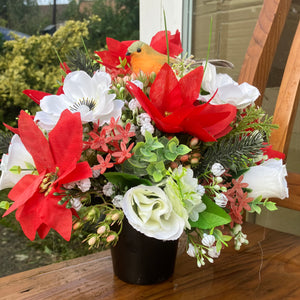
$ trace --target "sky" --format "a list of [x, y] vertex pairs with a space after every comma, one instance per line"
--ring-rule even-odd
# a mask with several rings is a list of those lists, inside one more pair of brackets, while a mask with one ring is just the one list
[[[53, 0], [39, 0], [37, 1], [39, 5], [46, 5], [53, 4]], [[68, 4], [70, 0], [56, 0], [56, 4]]]

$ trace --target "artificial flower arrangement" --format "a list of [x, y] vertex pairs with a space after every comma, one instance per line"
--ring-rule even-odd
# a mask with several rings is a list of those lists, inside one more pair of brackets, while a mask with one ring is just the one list
[[[65, 75], [56, 95], [30, 90], [23, 91], [41, 107], [34, 117], [22, 110], [18, 118], [18, 128], [7, 127], [14, 133], [7, 154], [2, 155], [0, 189], [11, 188], [8, 196], [11, 201], [2, 201], [1, 207], [7, 209], [3, 216], [16, 210], [16, 217], [29, 240], [35, 240], [36, 232], [42, 240], [52, 228], [68, 241], [73, 231], [92, 223], [96, 229], [85, 238], [89, 246], [103, 247], [114, 246], [122, 229], [122, 222], [125, 217], [132, 227], [146, 236], [165, 241], [178, 239], [185, 231], [187, 238], [186, 252], [195, 258], [199, 267], [219, 256], [223, 247], [232, 239], [236, 249], [248, 243], [246, 234], [242, 232], [243, 212], [260, 212], [262, 206], [270, 210], [276, 210], [276, 204], [267, 199], [273, 197], [284, 199], [288, 194], [283, 154], [273, 150], [268, 142], [271, 130], [276, 127], [262, 109], [255, 106], [254, 102], [259, 95], [259, 91], [248, 83], [238, 84], [226, 74], [217, 73], [216, 67], [207, 61], [196, 67], [191, 59], [181, 59], [177, 56], [182, 52], [179, 31], [172, 35], [163, 31], [154, 36], [149, 47], [142, 42], [107, 39], [107, 50], [96, 52], [96, 60], [81, 56], [81, 68], [76, 62], [60, 63]], [[114, 224], [118, 224], [121, 230], [115, 230]]]

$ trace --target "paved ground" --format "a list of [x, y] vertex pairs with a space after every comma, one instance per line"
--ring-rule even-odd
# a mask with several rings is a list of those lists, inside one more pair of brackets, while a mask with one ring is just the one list
[[29, 245], [30, 241], [23, 235], [9, 228], [0, 225], [0, 277], [15, 273], [35, 268], [39, 266], [50, 264], [56, 260], [52, 255], [45, 252], [41, 250]]

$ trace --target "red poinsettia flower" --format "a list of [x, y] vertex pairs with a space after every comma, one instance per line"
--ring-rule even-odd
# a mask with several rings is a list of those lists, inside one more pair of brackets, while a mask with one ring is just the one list
[[[181, 42], [180, 37], [180, 33], [178, 29], [175, 34], [171, 35], [170, 31], [167, 32], [168, 36], [169, 50], [169, 54], [172, 58], [178, 55], [183, 51]], [[161, 53], [167, 55], [167, 48], [165, 31], [159, 31], [152, 39], [150, 45], [152, 48]]]
[[[101, 63], [106, 67], [108, 72], [114, 77], [121, 74], [126, 75], [131, 74], [130, 63], [130, 56], [126, 56], [127, 50], [128, 48], [135, 40], [121, 42], [117, 40], [110, 38], [106, 38], [106, 41], [108, 50], [95, 52], [101, 59]], [[182, 52], [182, 48], [179, 31], [177, 30], [173, 36], [168, 30], [169, 52], [170, 56], [174, 56], [178, 55]], [[160, 31], [154, 36], [151, 41], [150, 46], [160, 53], [167, 54], [166, 40], [165, 31]], [[121, 61], [123, 63], [126, 57], [126, 63], [122, 65]]]
[[56, 126], [49, 134], [48, 141], [47, 139], [28, 114], [22, 110], [19, 119], [19, 135], [28, 152], [32, 155], [37, 171], [38, 175], [31, 174], [23, 176], [9, 193], [8, 197], [14, 201], [13, 205], [7, 210], [3, 217], [15, 210], [16, 210], [16, 218], [20, 223], [25, 234], [30, 240], [34, 240], [37, 231], [41, 239], [46, 236], [51, 228], [57, 231], [64, 239], [69, 240], [71, 235], [72, 225], [72, 214], [76, 214], [72, 209], [66, 208], [66, 201], [63, 205], [57, 204], [63, 196], [55, 196], [54, 192], [62, 193], [61, 186], [64, 184], [88, 178], [92, 176], [92, 172], [90, 167], [87, 162], [82, 162], [78, 163], [81, 155], [83, 142], [82, 139], [82, 128], [81, 119], [79, 113], [72, 114], [69, 110], [65, 110], [62, 114]]
[[[112, 75], [116, 75], [123, 74], [123, 75], [131, 73], [129, 65], [127, 63], [130, 63], [130, 57], [126, 57], [128, 47], [135, 41], [123, 41], [121, 42], [117, 40], [110, 38], [106, 38], [106, 41], [108, 50], [102, 51], [98, 51], [94, 52], [101, 58], [101, 64], [105, 66], [107, 70], [107, 72], [111, 73]], [[126, 58], [126, 62], [123, 66], [121, 63]]]
[[154, 121], [157, 128], [163, 132], [174, 133], [185, 132], [197, 137], [205, 142], [214, 141], [218, 138], [225, 135], [232, 129], [230, 124], [234, 119], [236, 115], [236, 107], [230, 104], [218, 105], [211, 105], [207, 103], [199, 105], [194, 105], [199, 94], [203, 75], [203, 66], [199, 67], [190, 72], [178, 81], [173, 71], [169, 65], [165, 64], [157, 75], [150, 89], [150, 99], [144, 94], [142, 90], [132, 83], [128, 82], [127, 87], [130, 93], [139, 101], [143, 108], [150, 116]]

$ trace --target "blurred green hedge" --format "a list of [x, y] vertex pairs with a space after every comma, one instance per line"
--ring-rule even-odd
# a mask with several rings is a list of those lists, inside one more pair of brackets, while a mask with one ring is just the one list
[[31, 89], [43, 91], [50, 93], [55, 93], [58, 87], [62, 72], [59, 66], [59, 61], [58, 54], [62, 61], [65, 61], [67, 55], [72, 50], [83, 47], [82, 40], [88, 39], [88, 27], [91, 20], [83, 21], [67, 21], [66, 24], [58, 29], [53, 36], [49, 35], [32, 36], [28, 38], [21, 38], [15, 37], [15, 40], [5, 41], [0, 58], [0, 121], [11, 125], [15, 125], [15, 121], [20, 109], [27, 109], [33, 113], [37, 110], [37, 105], [32, 100], [21, 92], [26, 89]]

